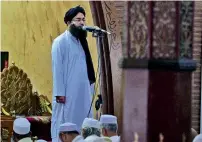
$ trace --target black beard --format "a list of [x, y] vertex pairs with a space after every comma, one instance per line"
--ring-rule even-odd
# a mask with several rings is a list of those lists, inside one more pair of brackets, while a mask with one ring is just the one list
[[72, 35], [78, 39], [82, 39], [87, 37], [87, 31], [85, 31], [80, 27], [78, 27], [73, 24], [71, 24], [69, 28], [69, 30]]

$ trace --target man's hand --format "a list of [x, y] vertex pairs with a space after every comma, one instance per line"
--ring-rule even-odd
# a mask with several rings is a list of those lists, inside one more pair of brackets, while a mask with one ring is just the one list
[[65, 103], [66, 99], [66, 97], [64, 96], [56, 96], [56, 102], [59, 103]]

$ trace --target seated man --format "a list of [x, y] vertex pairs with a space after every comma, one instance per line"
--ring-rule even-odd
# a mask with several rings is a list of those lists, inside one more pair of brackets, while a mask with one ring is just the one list
[[60, 124], [59, 131], [59, 137], [62, 142], [84, 142], [82, 136], [79, 135], [79, 131], [76, 124], [70, 123], [65, 123], [61, 125]]
[[13, 126], [13, 133], [12, 140], [15, 142], [33, 142], [31, 138], [30, 128], [31, 126], [30, 127], [30, 123], [27, 119], [23, 118], [19, 118], [15, 119]]
[[100, 122], [102, 130], [102, 135], [107, 137], [111, 137], [109, 138], [113, 141], [111, 142], [120, 142], [120, 138], [117, 134], [118, 126], [117, 121], [117, 117], [112, 115], [101, 115], [100, 120]]
[[82, 125], [82, 135], [84, 138], [85, 139], [90, 136], [94, 135], [98, 137], [99, 137], [101, 136], [100, 125], [99, 121], [95, 119], [91, 118], [85, 118]]

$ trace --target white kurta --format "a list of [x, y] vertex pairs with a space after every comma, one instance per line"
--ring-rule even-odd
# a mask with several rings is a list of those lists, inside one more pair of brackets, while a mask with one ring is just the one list
[[75, 137], [72, 141], [73, 142], [84, 142], [84, 141], [83, 137], [79, 135], [80, 136]]
[[30, 138], [32, 137], [28, 137], [24, 138], [18, 141], [21, 142], [32, 142], [34, 141]]
[[120, 136], [113, 136], [109, 138], [113, 141], [111, 142], [120, 142]]
[[105, 142], [105, 141], [103, 137], [99, 137], [96, 135], [91, 135], [87, 137], [85, 137], [87, 138], [83, 140], [86, 142]]
[[[52, 61], [53, 83], [53, 91], [52, 114], [52, 119], [51, 130], [52, 142], [59, 142], [59, 133], [58, 129], [60, 124], [68, 122], [75, 123], [80, 129], [84, 119], [86, 118], [91, 104], [91, 90], [88, 78], [86, 61], [85, 57], [85, 53], [80, 43], [69, 31], [65, 31], [64, 33], [59, 36], [53, 41], [52, 50]], [[66, 96], [66, 104], [57, 103], [55, 96]], [[92, 117], [92, 110], [89, 116]]]

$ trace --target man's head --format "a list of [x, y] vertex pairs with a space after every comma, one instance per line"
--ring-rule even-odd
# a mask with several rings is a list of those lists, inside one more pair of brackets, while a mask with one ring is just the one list
[[82, 125], [82, 135], [84, 138], [84, 139], [88, 137], [88, 136], [95, 135], [99, 137], [100, 137], [101, 133], [100, 128], [100, 124], [98, 120], [90, 118], [85, 118]]
[[15, 119], [13, 126], [13, 140], [16, 142], [24, 138], [29, 137], [31, 136], [30, 129], [30, 123], [27, 119], [23, 118], [19, 118]]
[[59, 132], [59, 136], [61, 141], [64, 142], [72, 142], [72, 141], [75, 137], [79, 135], [79, 134], [76, 124], [70, 123], [65, 123], [61, 125], [60, 124]]
[[116, 135], [117, 135], [118, 126], [117, 121], [117, 117], [112, 115], [101, 115], [100, 120], [100, 122], [102, 130], [102, 135], [105, 136], [110, 137]]
[[64, 19], [64, 22], [68, 25], [72, 25], [72, 24], [76, 26], [77, 27], [81, 27], [85, 25], [85, 15], [86, 15], [85, 11], [82, 7], [78, 6], [75, 7], [70, 9], [66, 12]]

